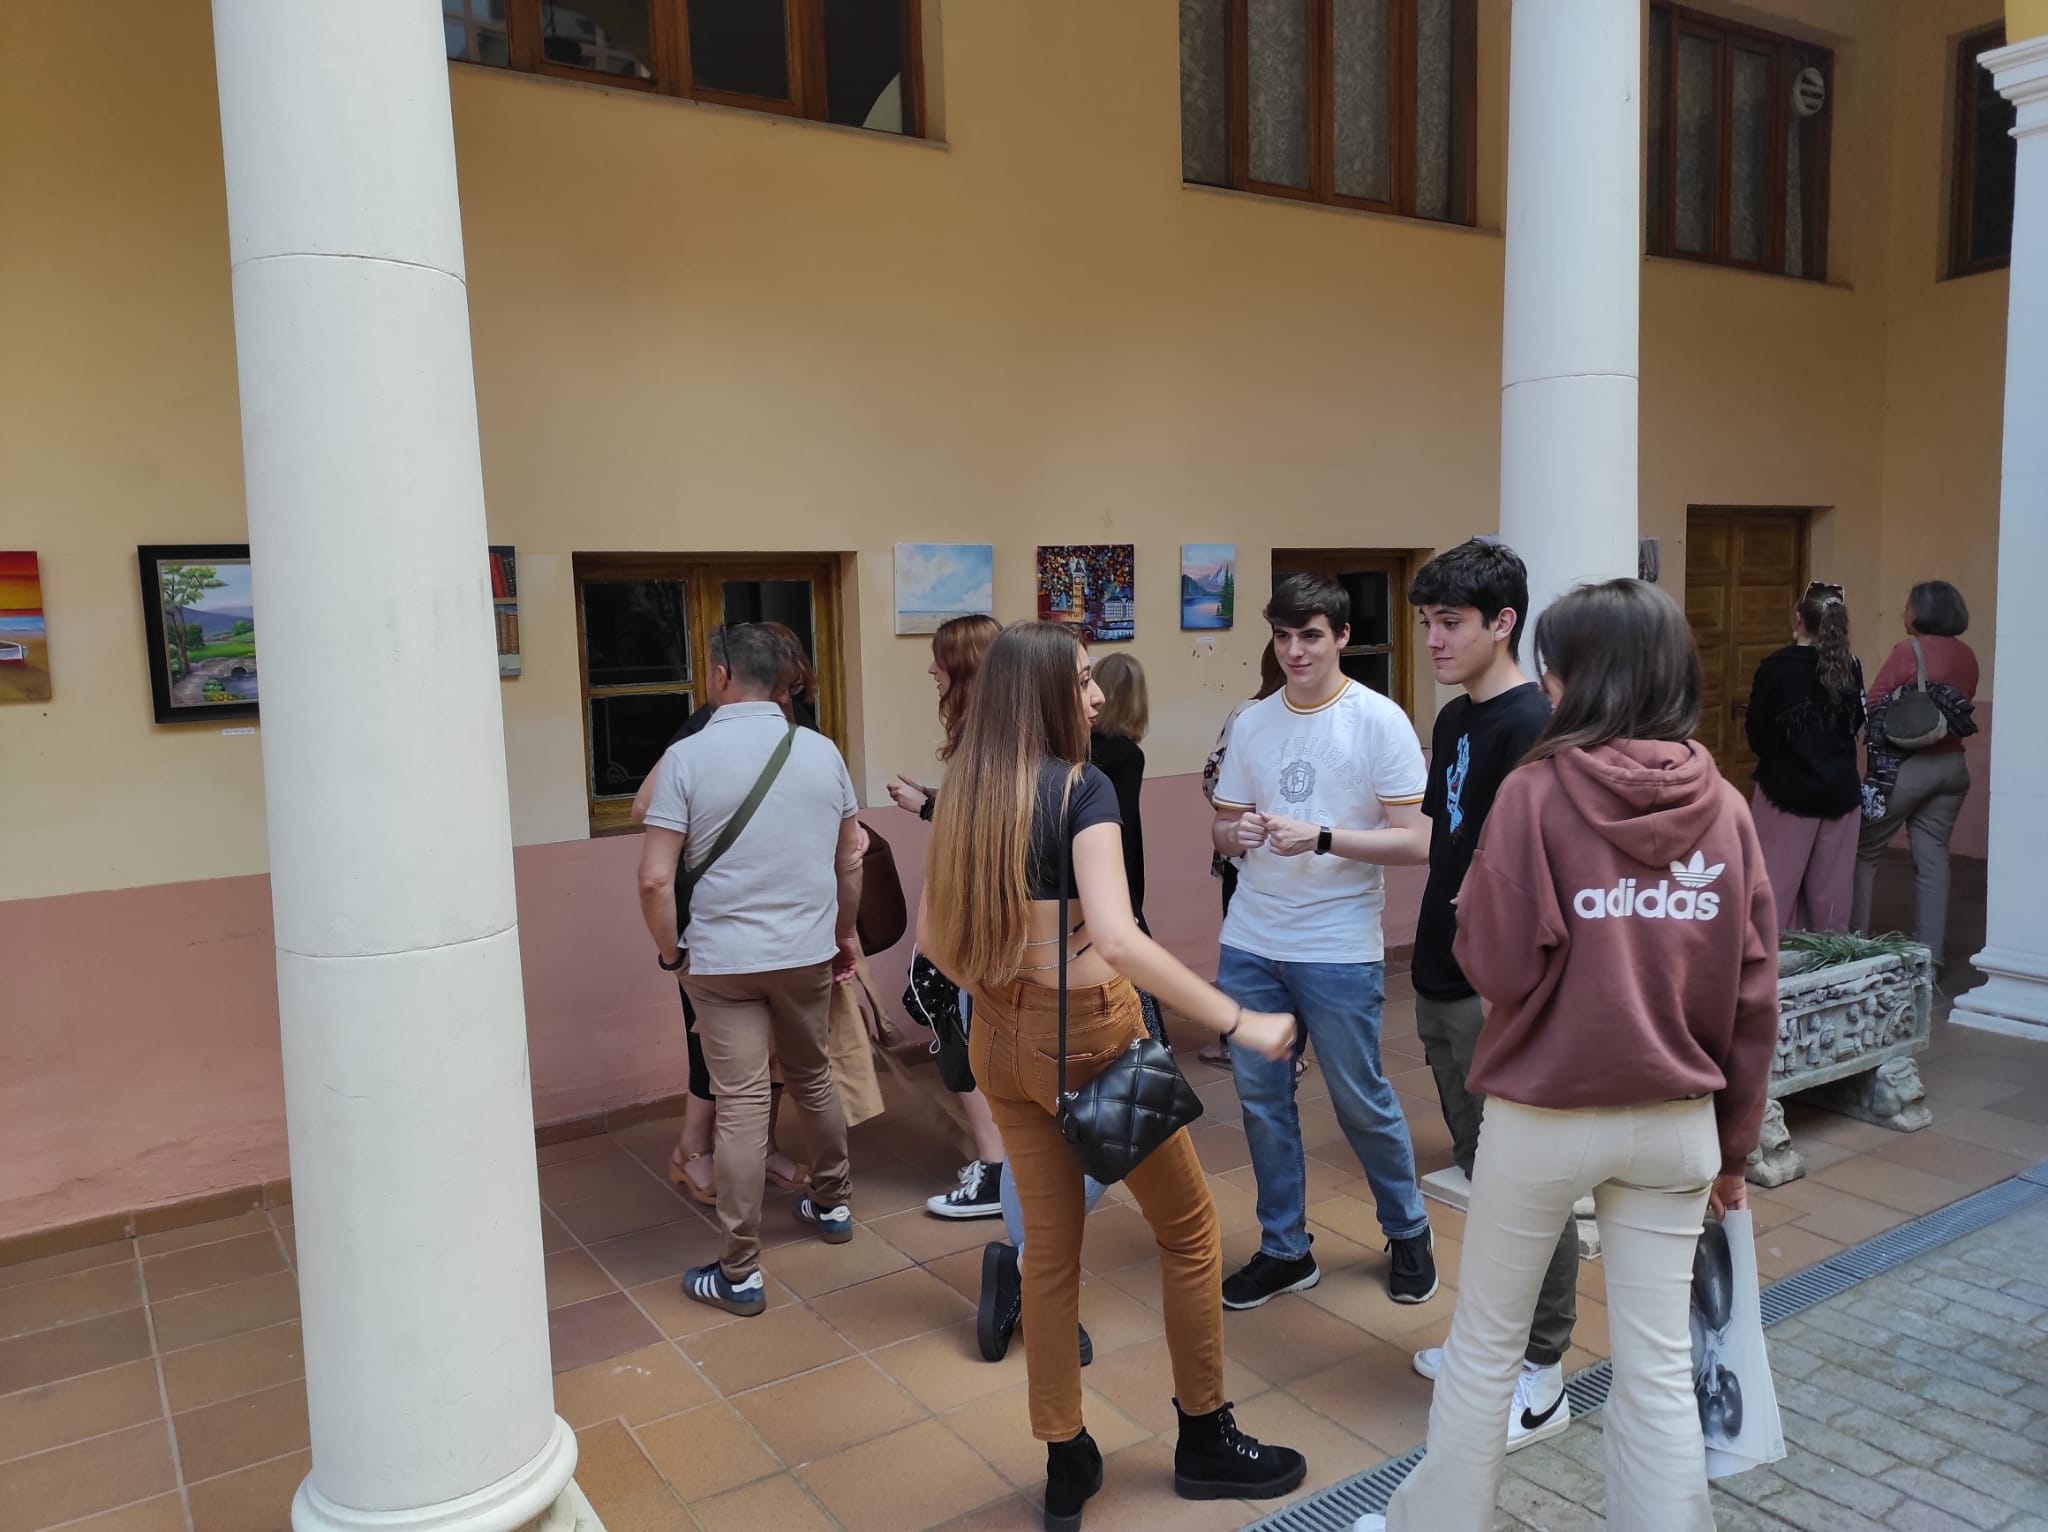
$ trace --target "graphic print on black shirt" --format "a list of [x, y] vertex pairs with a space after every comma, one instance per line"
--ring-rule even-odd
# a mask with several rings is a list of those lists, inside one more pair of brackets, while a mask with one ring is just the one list
[[1433, 731], [1429, 784], [1423, 807], [1432, 822], [1428, 880], [1419, 910], [1411, 977], [1418, 995], [1447, 1002], [1474, 994], [1451, 953], [1458, 924], [1453, 903], [1466, 876], [1478, 838], [1502, 781], [1527, 753], [1550, 720], [1550, 707], [1539, 686], [1528, 682], [1480, 704], [1459, 696], [1441, 711]]

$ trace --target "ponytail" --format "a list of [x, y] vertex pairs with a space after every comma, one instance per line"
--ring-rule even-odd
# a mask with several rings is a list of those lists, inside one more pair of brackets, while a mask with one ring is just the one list
[[1845, 698], [1858, 690], [1854, 656], [1849, 644], [1849, 619], [1845, 603], [1840, 600], [1810, 595], [1799, 604], [1798, 614], [1802, 624], [1815, 641], [1818, 680], [1832, 698]]

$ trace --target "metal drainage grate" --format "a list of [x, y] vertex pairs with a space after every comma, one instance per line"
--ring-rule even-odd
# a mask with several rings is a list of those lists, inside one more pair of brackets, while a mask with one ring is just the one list
[[[2048, 1161], [2015, 1177], [1844, 1250], [1810, 1268], [1767, 1285], [1759, 1296], [1764, 1323], [1767, 1328], [1887, 1271], [2048, 1198]], [[1390, 1498], [1424, 1454], [1418, 1447], [1251, 1524], [1244, 1532], [1347, 1532], [1359, 1515], [1385, 1511]], [[1612, 1364], [1604, 1360], [1569, 1379], [1565, 1388], [1574, 1415], [1585, 1415], [1605, 1405], [1612, 1389]]]

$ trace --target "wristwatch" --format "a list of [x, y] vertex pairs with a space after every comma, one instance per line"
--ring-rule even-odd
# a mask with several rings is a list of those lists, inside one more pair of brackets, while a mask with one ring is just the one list
[[1316, 854], [1325, 855], [1331, 853], [1333, 842], [1333, 833], [1330, 828], [1326, 827], [1320, 830], [1316, 846]]
[[657, 962], [659, 967], [663, 972], [672, 973], [678, 972], [687, 964], [687, 949], [678, 948], [677, 958], [673, 966], [657, 952]]

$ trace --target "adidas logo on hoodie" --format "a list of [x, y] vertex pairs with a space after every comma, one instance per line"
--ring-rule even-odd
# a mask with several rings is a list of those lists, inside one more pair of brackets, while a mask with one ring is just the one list
[[[1708, 890], [1725, 870], [1725, 864], [1708, 865], [1701, 851], [1695, 851], [1688, 861], [1674, 861], [1668, 865], [1673, 878], [1660, 880], [1654, 887], [1642, 888], [1635, 878], [1625, 878], [1612, 888], [1585, 888], [1573, 900], [1573, 911], [1583, 919], [1630, 918], [1684, 920], [1713, 920], [1721, 908], [1720, 895]], [[1674, 891], [1672, 881], [1680, 885]]]

